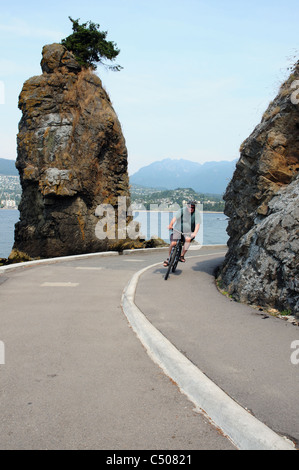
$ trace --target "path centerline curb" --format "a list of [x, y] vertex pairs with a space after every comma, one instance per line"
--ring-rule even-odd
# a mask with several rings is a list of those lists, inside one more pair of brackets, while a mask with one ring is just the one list
[[[205, 375], [188, 359], [160, 332], [152, 324], [135, 304], [135, 295], [139, 279], [146, 271], [162, 263], [156, 263], [135, 273], [123, 291], [121, 303], [123, 311], [131, 327], [145, 348], [150, 357], [164, 372], [170, 378], [176, 383], [182, 393], [186, 395], [190, 401], [194, 403], [197, 411], [203, 414], [240, 450], [295, 450], [295, 445], [290, 440], [277, 434], [242, 407], [230, 397]], [[192, 258], [220, 255], [216, 253], [212, 255], [197, 255]]]

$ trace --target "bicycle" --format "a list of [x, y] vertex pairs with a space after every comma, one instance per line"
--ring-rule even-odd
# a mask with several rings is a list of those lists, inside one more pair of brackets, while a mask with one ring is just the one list
[[181, 234], [181, 236], [177, 241], [176, 245], [172, 248], [169, 258], [169, 264], [164, 279], [167, 280], [169, 276], [170, 272], [170, 271], [175, 272], [181, 255], [183, 244], [182, 236], [185, 235], [191, 235], [188, 233], [184, 233], [179, 231], [175, 229], [172, 229], [175, 231]]

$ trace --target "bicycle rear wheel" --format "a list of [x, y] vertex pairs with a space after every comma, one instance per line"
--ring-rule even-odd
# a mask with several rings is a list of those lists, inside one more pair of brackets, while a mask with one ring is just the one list
[[173, 247], [170, 255], [168, 268], [166, 273], [164, 279], [167, 280], [169, 276], [171, 270], [174, 262], [175, 261], [176, 249], [174, 248]]

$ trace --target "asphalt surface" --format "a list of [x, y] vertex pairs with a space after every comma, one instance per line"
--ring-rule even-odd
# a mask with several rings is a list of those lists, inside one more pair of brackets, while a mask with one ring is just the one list
[[0, 339], [5, 346], [5, 364], [0, 366], [0, 450], [53, 450], [89, 449], [130, 450], [178, 449], [229, 450], [236, 449], [227, 438], [209, 423], [209, 419], [196, 412], [193, 405], [151, 360], [129, 325], [121, 307], [121, 297], [124, 288], [136, 270], [164, 259], [164, 253], [153, 254], [138, 253], [130, 256], [94, 257], [83, 259], [63, 260], [54, 264], [40, 264], [11, 271], [5, 271], [0, 274]]
[[195, 408], [174, 382], [152, 361], [129, 324], [121, 308], [122, 292], [136, 271], [159, 262], [161, 266], [150, 267], [139, 279], [135, 300], [136, 304], [154, 326], [205, 374], [230, 396], [276, 432], [295, 441], [299, 441], [299, 383], [298, 378], [299, 366], [291, 363], [292, 342], [299, 339], [299, 328], [282, 320], [273, 318], [249, 307], [231, 301], [217, 291], [212, 270], [223, 260], [223, 247], [214, 249], [205, 248], [197, 252], [189, 251], [187, 260], [167, 281], [163, 280], [165, 252], [137, 252], [128, 256], [90, 257], [83, 259], [70, 259], [0, 272], [0, 339], [5, 346], [5, 364], [0, 366], [0, 449], [103, 449], [234, 450], [235, 446]]

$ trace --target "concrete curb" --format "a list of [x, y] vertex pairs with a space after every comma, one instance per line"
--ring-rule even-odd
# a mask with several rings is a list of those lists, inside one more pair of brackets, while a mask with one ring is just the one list
[[[168, 251], [169, 249], [169, 245], [164, 247], [149, 248], [131, 249], [123, 250], [123, 252], [119, 254], [121, 254], [126, 255], [139, 253], [148, 252], [154, 252], [152, 253], [163, 251]], [[189, 249], [189, 251], [198, 251], [202, 249], [202, 248], [217, 249], [222, 248], [227, 250], [227, 245], [222, 245], [218, 244], [220, 245], [191, 245]]]
[[[170, 247], [166, 247], [148, 248], [123, 250], [123, 252], [113, 251], [90, 253], [83, 254], [77, 255], [73, 255], [61, 257], [51, 258], [44, 259], [18, 263], [14, 263], [9, 265], [0, 267], [0, 274], [13, 270], [35, 266], [36, 265], [57, 263], [61, 261], [67, 261], [79, 259], [83, 259], [93, 257], [105, 257], [110, 256], [129, 255], [133, 254], [142, 253], [153, 252], [151, 253], [167, 251]], [[205, 248], [215, 248], [215, 249], [220, 247], [227, 248], [227, 245], [204, 245]], [[196, 246], [191, 246], [189, 250], [200, 250], [203, 246], [198, 247]]]
[[101, 257], [114, 256], [135, 254], [139, 252], [154, 252], [168, 250], [168, 247], [160, 247], [156, 248], [152, 248], [136, 249], [124, 250], [123, 252], [113, 251], [90, 253], [75, 255], [71, 255], [62, 257], [50, 258], [25, 262], [15, 263], [5, 266], [0, 266], [0, 274], [13, 270], [18, 269], [30, 267], [43, 264], [52, 264], [57, 263], [61, 261], [68, 261], [73, 260], [84, 259], [94, 257]]
[[154, 252], [152, 253], [158, 252], [162, 252], [170, 249], [169, 248], [168, 246], [165, 247], [147, 248], [129, 249], [125, 250], [124, 249], [122, 253], [119, 254], [125, 255], [129, 255], [139, 253]]
[[122, 307], [130, 325], [145, 348], [152, 360], [162, 368], [165, 373], [177, 384], [180, 389], [196, 407], [198, 411], [202, 413], [233, 442], [236, 447], [241, 450], [295, 450], [294, 444], [289, 440], [278, 435], [239, 405], [209, 379], [192, 363], [169, 342], [147, 319], [134, 303], [135, 294], [139, 278], [145, 271], [162, 263], [156, 263], [136, 273], [131, 279], [124, 291], [122, 297]]
[[83, 259], [93, 257], [118, 256], [120, 254], [116, 251], [111, 252], [105, 252], [91, 253], [78, 255], [74, 255], [62, 257], [44, 259], [25, 262], [20, 263], [16, 263], [9, 265], [0, 267], [0, 274], [12, 270], [25, 268], [43, 264], [52, 264], [57, 263], [61, 261], [67, 261], [79, 259]]

